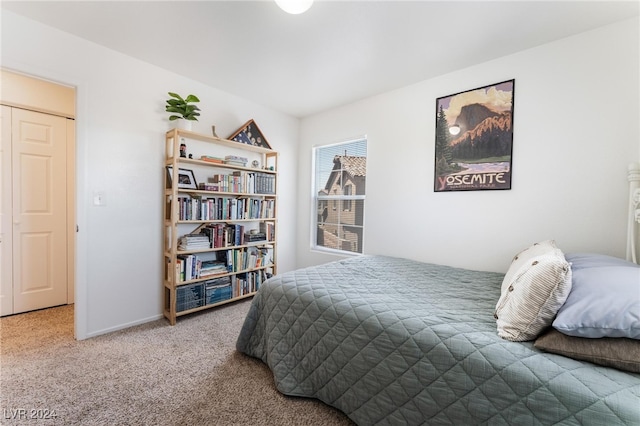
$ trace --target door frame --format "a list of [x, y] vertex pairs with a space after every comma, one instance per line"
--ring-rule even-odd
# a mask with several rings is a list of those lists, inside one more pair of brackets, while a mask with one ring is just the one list
[[[74, 193], [67, 212], [75, 212], [75, 223], [70, 223], [68, 229], [70, 241], [75, 241], [75, 252], [69, 256], [69, 262], [74, 261], [75, 268], [69, 268], [69, 276], [75, 279], [74, 288], [74, 335], [77, 340], [83, 340], [87, 338], [88, 311], [87, 306], [87, 258], [88, 242], [86, 229], [87, 217], [87, 163], [88, 152], [86, 144], [88, 129], [84, 117], [88, 117], [88, 103], [89, 83], [75, 76], [56, 72], [33, 65], [8, 61], [1, 64], [4, 70], [50, 81], [57, 84], [74, 87], [76, 104], [75, 119], [75, 124], [67, 127], [74, 127], [75, 139], [75, 148], [70, 150], [69, 164], [74, 164], [75, 177], [74, 182], [68, 183], [69, 192]], [[72, 222], [73, 215], [68, 215]]]

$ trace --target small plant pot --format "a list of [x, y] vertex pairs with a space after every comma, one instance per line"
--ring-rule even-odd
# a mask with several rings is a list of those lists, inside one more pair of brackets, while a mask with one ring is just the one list
[[172, 123], [175, 127], [179, 129], [191, 131], [192, 129], [192, 120], [178, 119], [179, 120], [174, 120]]

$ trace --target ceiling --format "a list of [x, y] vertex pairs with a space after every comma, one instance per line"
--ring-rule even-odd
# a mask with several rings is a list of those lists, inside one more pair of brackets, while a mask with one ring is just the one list
[[379, 1], [343, 1], [317, 0], [310, 10], [301, 15], [289, 15], [279, 9], [273, 1], [80, 1], [3, 1], [2, 8], [233, 94], [297, 117], [303, 117], [374, 95], [615, 22], [640, 15], [638, 1]]

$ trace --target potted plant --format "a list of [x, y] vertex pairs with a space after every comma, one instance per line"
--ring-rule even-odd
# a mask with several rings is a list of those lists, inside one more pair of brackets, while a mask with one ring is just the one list
[[198, 106], [192, 104], [195, 103], [200, 102], [197, 96], [190, 94], [185, 98], [183, 98], [179, 95], [172, 92], [167, 92], [171, 98], [166, 100], [166, 112], [169, 112], [173, 114], [169, 117], [169, 121], [184, 120], [184, 122], [178, 122], [178, 123], [187, 125], [190, 129], [191, 125], [191, 121], [198, 121], [197, 117], [200, 115]]

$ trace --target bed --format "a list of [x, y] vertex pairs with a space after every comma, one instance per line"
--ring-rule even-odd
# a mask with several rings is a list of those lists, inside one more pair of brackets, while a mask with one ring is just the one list
[[[277, 389], [286, 395], [316, 398], [342, 411], [358, 425], [391, 424], [594, 424], [640, 424], [640, 336], [613, 335], [595, 339], [579, 330], [569, 337], [554, 327], [568, 327], [567, 323], [556, 324], [564, 307], [581, 308], [572, 297], [586, 277], [596, 276], [605, 268], [620, 267], [632, 280], [640, 270], [634, 263], [599, 255], [577, 254], [568, 260], [552, 240], [528, 247], [516, 256], [506, 274], [469, 270], [386, 256], [360, 256], [284, 273], [265, 282], [254, 298], [237, 341], [237, 350], [266, 362], [273, 373]], [[571, 350], [552, 348], [556, 336], [581, 343], [598, 341], [605, 354], [572, 355]], [[522, 326], [522, 300], [541, 300], [534, 316]], [[639, 330], [637, 306], [633, 299], [623, 320], [633, 322], [626, 330]], [[539, 283], [552, 276], [550, 289], [541, 297]], [[623, 359], [611, 360], [611, 351], [623, 344]], [[538, 293], [518, 293], [524, 281]]]

